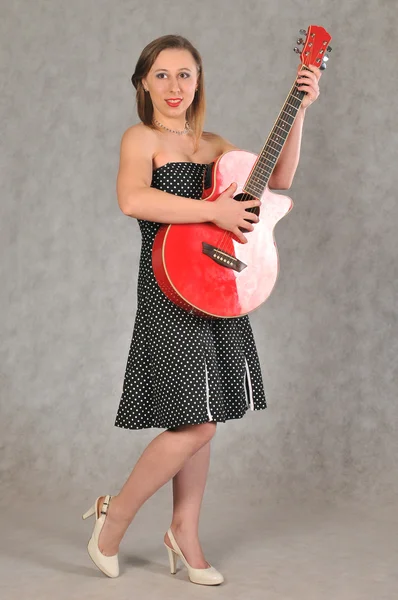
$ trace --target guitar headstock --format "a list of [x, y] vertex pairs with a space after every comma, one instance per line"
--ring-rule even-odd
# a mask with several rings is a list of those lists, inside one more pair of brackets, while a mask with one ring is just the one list
[[332, 52], [332, 49], [329, 44], [332, 38], [328, 32], [322, 27], [311, 25], [307, 30], [300, 30], [300, 34], [306, 36], [305, 41], [302, 37], [297, 40], [297, 44], [304, 45], [303, 49], [301, 50], [296, 46], [293, 50], [300, 55], [301, 62], [306, 66], [312, 65], [317, 67], [322, 70], [326, 69], [326, 64], [329, 59], [328, 53]]

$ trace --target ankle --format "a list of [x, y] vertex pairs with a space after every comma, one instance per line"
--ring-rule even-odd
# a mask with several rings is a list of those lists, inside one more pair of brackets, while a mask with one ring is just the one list
[[170, 526], [172, 532], [177, 535], [182, 535], [189, 538], [198, 538], [198, 526], [197, 524], [179, 520], [173, 520]]
[[112, 520], [122, 521], [130, 523], [133, 519], [133, 515], [127, 511], [123, 501], [122, 502], [117, 494], [111, 498], [109, 506], [109, 514]]

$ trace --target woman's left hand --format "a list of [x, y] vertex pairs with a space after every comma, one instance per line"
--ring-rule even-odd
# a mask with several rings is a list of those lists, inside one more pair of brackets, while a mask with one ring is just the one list
[[298, 69], [297, 85], [299, 90], [306, 92], [301, 105], [301, 108], [305, 109], [316, 100], [319, 96], [320, 92], [318, 83], [322, 74], [319, 68], [309, 64], [307, 71], [307, 66], [304, 70], [301, 64]]

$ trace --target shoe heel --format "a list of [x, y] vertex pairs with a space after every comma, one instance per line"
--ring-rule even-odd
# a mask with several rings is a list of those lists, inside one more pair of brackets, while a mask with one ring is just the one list
[[96, 505], [94, 504], [87, 512], [82, 515], [82, 519], [86, 519], [94, 514], [95, 514], [96, 509]]
[[176, 570], [178, 557], [165, 543], [165, 547], [167, 548], [169, 559], [170, 566], [170, 570], [171, 574], [176, 574]]

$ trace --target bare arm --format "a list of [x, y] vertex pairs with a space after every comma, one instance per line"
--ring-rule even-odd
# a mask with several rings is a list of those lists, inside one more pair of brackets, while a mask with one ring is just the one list
[[152, 178], [152, 157], [155, 151], [155, 138], [151, 131], [145, 130], [138, 125], [127, 130], [123, 136], [121, 144], [119, 172], [117, 178], [117, 194], [119, 206], [122, 212], [130, 217], [163, 223], [196, 223], [213, 221], [213, 203], [178, 196], [150, 187]]
[[305, 113], [305, 109], [300, 108], [294, 123], [283, 148], [269, 182], [269, 187], [273, 189], [285, 190], [291, 187], [298, 165], [300, 156], [302, 133]]
[[232, 184], [212, 202], [176, 196], [150, 187], [152, 178], [152, 157], [156, 151], [155, 139], [150, 130], [139, 126], [135, 126], [126, 131], [122, 138], [120, 158], [120, 165], [117, 180], [117, 193], [119, 206], [124, 214], [139, 219], [168, 224], [212, 222], [221, 228], [233, 233], [241, 243], [246, 243], [247, 239], [242, 232], [241, 227], [248, 231], [253, 231], [253, 223], [259, 222], [256, 214], [246, 210], [260, 205], [258, 200], [240, 201], [233, 200], [236, 189], [236, 183]]
[[[304, 119], [307, 107], [315, 101], [319, 96], [319, 81], [322, 73], [320, 69], [312, 65], [305, 68], [301, 64], [298, 68], [298, 90], [307, 92], [306, 93], [294, 123], [270, 178], [269, 183], [270, 189], [285, 190], [291, 187], [299, 163]], [[238, 149], [225, 139], [221, 138], [221, 153], [229, 150]]]

